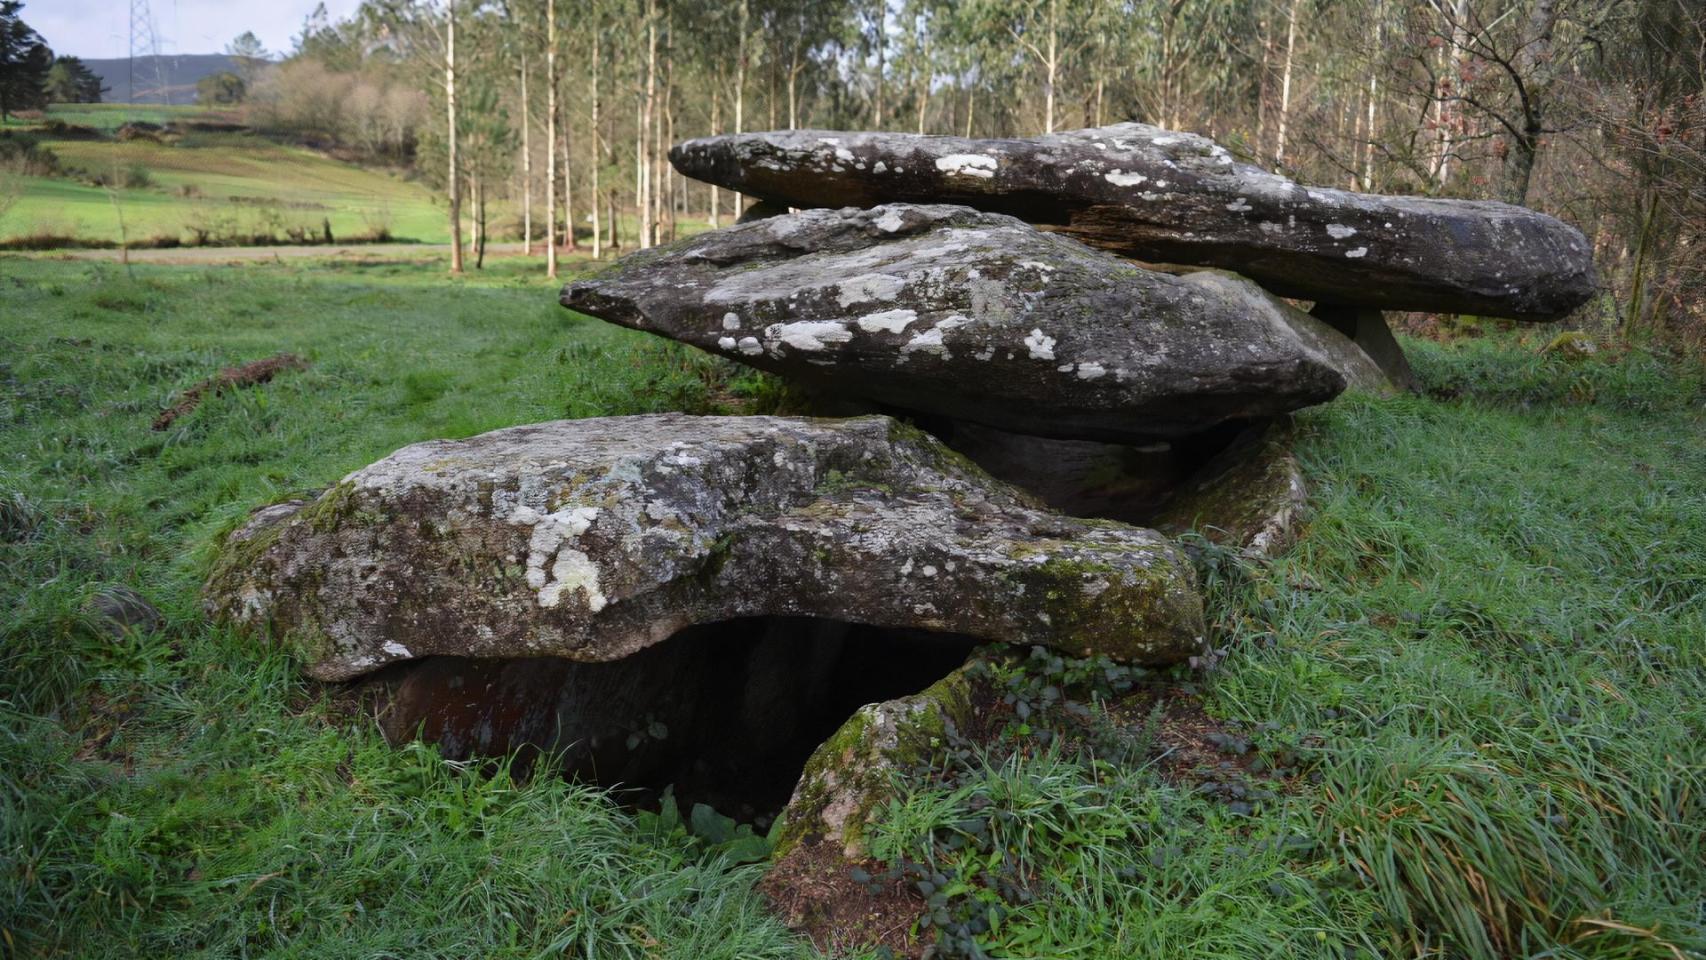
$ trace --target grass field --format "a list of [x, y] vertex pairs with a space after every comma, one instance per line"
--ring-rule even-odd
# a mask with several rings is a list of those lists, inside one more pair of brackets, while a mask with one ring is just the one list
[[72, 177], [25, 177], [22, 197], [0, 221], [0, 237], [49, 233], [119, 243], [121, 220], [133, 243], [166, 236], [189, 242], [197, 229], [247, 234], [298, 227], [317, 237], [328, 220], [335, 237], [350, 237], [386, 229], [396, 238], [426, 242], [448, 242], [448, 230], [443, 205], [423, 186], [393, 174], [344, 163], [318, 153], [241, 133], [190, 133], [173, 142], [42, 139], [41, 145], [57, 154], [62, 164], [121, 184], [145, 171], [148, 186], [106, 189]]
[[[195, 601], [212, 538], [259, 504], [325, 484], [405, 443], [538, 420], [671, 409], [711, 410], [741, 384], [725, 364], [557, 309], [552, 286], [501, 260], [477, 280], [446, 282], [439, 263], [265, 264], [238, 268], [136, 267], [0, 258], [0, 942], [26, 957], [781, 957], [813, 954], [766, 913], [755, 867], [730, 866], [681, 833], [661, 833], [597, 793], [544, 776], [523, 783], [442, 762], [429, 749], [394, 749], [277, 651], [205, 623]], [[1212, 673], [1182, 679], [1275, 777], [1254, 776], [1243, 794], [1162, 778], [1153, 767], [1040, 749], [972, 758], [951, 778], [917, 779], [880, 818], [878, 852], [981, 875], [945, 838], [976, 817], [1007, 810], [993, 842], [1031, 890], [979, 943], [991, 957], [1688, 957], [1706, 949], [1706, 390], [1697, 367], [1613, 350], [1576, 363], [1539, 355], [1538, 342], [1502, 337], [1447, 346], [1409, 342], [1431, 398], [1349, 398], [1304, 416], [1300, 451], [1314, 492], [1308, 535], [1285, 560], [1253, 568], [1209, 554], [1223, 660]], [[287, 350], [308, 358], [309, 370], [212, 399], [162, 433], [147, 426], [177, 392], [227, 365]], [[112, 582], [137, 588], [165, 612], [164, 630], [111, 640], [82, 609], [93, 589]]]

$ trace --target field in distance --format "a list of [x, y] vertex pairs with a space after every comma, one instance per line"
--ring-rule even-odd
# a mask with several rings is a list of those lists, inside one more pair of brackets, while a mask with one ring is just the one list
[[[347, 163], [308, 148], [280, 143], [235, 127], [231, 115], [192, 106], [55, 105], [43, 117], [6, 124], [5, 138], [32, 144], [38, 157], [51, 150], [54, 161], [37, 160], [28, 174], [9, 177], [16, 201], [0, 213], [0, 246], [45, 247], [118, 244], [126, 233], [131, 244], [228, 243], [270, 234], [285, 243], [296, 233], [320, 241], [328, 225], [336, 241], [378, 236], [429, 243], [449, 242], [444, 206], [427, 187], [390, 171]], [[121, 139], [119, 128], [132, 121], [171, 127], [171, 132]]]

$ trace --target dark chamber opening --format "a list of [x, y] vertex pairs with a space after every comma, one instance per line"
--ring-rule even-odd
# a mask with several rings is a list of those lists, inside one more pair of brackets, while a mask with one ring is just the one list
[[1199, 482], [1212, 462], [1261, 437], [1270, 425], [1268, 421], [1230, 420], [1185, 437], [1157, 438], [1149, 442], [1120, 444], [1086, 440], [1071, 440], [1010, 433], [967, 421], [910, 415], [916, 424], [974, 462], [996, 478], [1030, 492], [1051, 507], [1070, 516], [1107, 519], [1144, 526], [1150, 524], [1166, 508], [1178, 491]]
[[624, 801], [646, 806], [671, 785], [683, 808], [701, 801], [738, 820], [764, 822], [786, 804], [808, 757], [860, 707], [919, 692], [958, 667], [981, 641], [958, 635], [894, 629], [812, 618], [761, 617], [694, 626], [625, 659], [606, 663], [583, 663], [555, 657], [504, 659], [436, 657], [397, 666], [383, 678], [391, 693], [382, 726], [393, 743], [415, 737], [438, 744], [449, 758], [495, 757], [520, 748], [529, 764], [545, 753], [560, 758], [564, 775], [621, 790]]

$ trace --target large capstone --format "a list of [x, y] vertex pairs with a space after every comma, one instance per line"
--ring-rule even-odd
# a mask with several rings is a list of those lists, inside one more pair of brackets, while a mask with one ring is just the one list
[[1025, 139], [972, 139], [944, 136], [804, 130], [728, 135], [686, 141], [671, 150], [671, 161], [685, 175], [778, 203], [799, 207], [869, 206], [894, 201], [962, 203], [1059, 229], [1098, 247], [1146, 262], [1213, 266], [1235, 270], [1288, 297], [1377, 308], [1471, 313], [1528, 320], [1554, 319], [1587, 301], [1596, 287], [1590, 247], [1580, 231], [1546, 215], [1499, 202], [1387, 197], [1303, 185], [1233, 159], [1225, 149], [1205, 138], [1133, 122]]
[[267, 630], [295, 647], [317, 679], [346, 679], [397, 661], [426, 657], [562, 657], [580, 661], [614, 661], [659, 643], [692, 625], [755, 616], [813, 617], [888, 628], [919, 629], [1145, 663], [1178, 662], [1198, 652], [1205, 628], [1189, 561], [1174, 544], [1153, 531], [1116, 523], [1062, 517], [986, 474], [931, 438], [884, 416], [832, 421], [790, 418], [659, 415], [555, 422], [501, 430], [464, 440], [417, 443], [351, 475], [313, 502], [265, 510], [226, 539], [206, 587], [206, 603], [215, 614]]
[[1150, 271], [1010, 217], [958, 206], [891, 204], [867, 210], [809, 210], [730, 227], [626, 258], [599, 276], [565, 285], [562, 304], [608, 321], [674, 338], [833, 393], [875, 400], [890, 408], [953, 417], [1023, 434], [1113, 442], [1192, 434], [1227, 420], [1274, 415], [1332, 399], [1350, 382], [1366, 385], [1385, 379], [1358, 347], [1338, 332], [1240, 277], [1208, 270], [1180, 276]]

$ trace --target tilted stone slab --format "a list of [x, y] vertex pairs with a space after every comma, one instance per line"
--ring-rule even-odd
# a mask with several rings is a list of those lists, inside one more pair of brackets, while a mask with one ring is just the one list
[[226, 539], [206, 587], [205, 602], [214, 614], [266, 629], [296, 646], [317, 679], [346, 679], [396, 661], [435, 655], [616, 660], [665, 640], [686, 626], [747, 616], [810, 616], [885, 627], [916, 628], [1146, 663], [1177, 662], [1198, 652], [1203, 634], [1202, 608], [1188, 561], [1176, 546], [1151, 530], [1053, 515], [918, 432], [883, 416], [838, 420], [662, 415], [544, 423], [407, 447], [351, 475], [311, 504], [264, 511]]
[[[1009, 217], [958, 206], [893, 204], [866, 210], [810, 210], [730, 227], [626, 258], [603, 274], [564, 286], [563, 305], [622, 325], [659, 334], [840, 394], [866, 398], [903, 409], [958, 417], [1022, 434], [1115, 441], [1192, 433], [1228, 419], [1274, 415], [1332, 399], [1352, 380], [1381, 377], [1347, 338], [1240, 277], [1206, 271], [1177, 276], [1147, 270]], [[1353, 371], [1341, 354], [1362, 358]]]
[[1580, 231], [1542, 213], [1498, 202], [1378, 196], [1304, 185], [1237, 161], [1207, 138], [1134, 122], [1025, 139], [968, 139], [959, 137], [807, 130], [741, 134], [689, 140], [671, 150], [671, 161], [684, 175], [796, 207], [868, 206], [889, 202], [961, 203], [1055, 227], [1095, 246], [1144, 261], [1214, 266], [1237, 271], [1288, 297], [1390, 309], [1459, 312], [1533, 320], [1553, 319], [1586, 302], [1596, 287], [1590, 247]]

